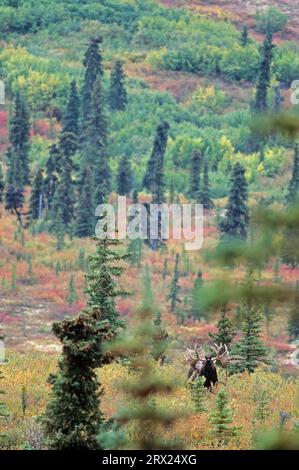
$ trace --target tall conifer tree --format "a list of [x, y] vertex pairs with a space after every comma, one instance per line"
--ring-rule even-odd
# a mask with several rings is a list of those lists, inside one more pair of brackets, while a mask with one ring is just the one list
[[169, 130], [170, 126], [167, 122], [163, 122], [157, 126], [152, 152], [147, 164], [147, 167], [143, 182], [143, 186], [148, 190], [152, 191], [154, 184], [157, 186], [157, 182], [155, 180], [156, 175], [159, 168], [163, 162], [166, 150]]
[[209, 175], [208, 164], [206, 160], [205, 159], [203, 172], [202, 185], [200, 195], [200, 201], [204, 208], [207, 209], [211, 209], [213, 206], [213, 202], [211, 196], [210, 186], [209, 179]]
[[124, 75], [122, 62], [117, 60], [111, 73], [110, 89], [109, 94], [109, 100], [110, 108], [115, 111], [121, 111], [125, 110], [127, 103], [127, 94], [125, 86], [125, 75]]
[[267, 111], [268, 107], [268, 91], [270, 86], [271, 80], [271, 67], [273, 56], [273, 50], [274, 46], [272, 40], [272, 34], [269, 30], [266, 34], [261, 51], [261, 58], [255, 97], [254, 110], [258, 113], [263, 113]]
[[233, 167], [231, 182], [231, 186], [225, 219], [220, 224], [220, 229], [223, 236], [238, 239], [246, 239], [247, 235], [247, 229], [249, 222], [249, 213], [247, 205], [247, 200], [248, 196], [247, 189], [247, 182], [245, 176], [245, 169], [238, 163]]
[[77, 88], [76, 82], [77, 81], [73, 80], [70, 85], [70, 89], [69, 94], [68, 101], [63, 119], [63, 132], [68, 132], [74, 134], [78, 140], [79, 136], [79, 132], [80, 110], [80, 103]]
[[122, 158], [119, 164], [118, 172], [117, 177], [117, 186], [118, 194], [121, 195], [128, 195], [130, 192], [132, 188], [133, 178], [130, 160], [128, 156], [125, 154]]
[[12, 160], [7, 163], [13, 166], [17, 165], [20, 172], [18, 176], [20, 179], [21, 185], [25, 185], [29, 183], [30, 178], [28, 157], [30, 145], [29, 138], [30, 140], [30, 118], [26, 102], [23, 96], [18, 91], [15, 96], [13, 112], [10, 122], [9, 140], [10, 144], [10, 155]]
[[189, 193], [191, 198], [197, 201], [200, 199], [201, 181], [202, 161], [201, 152], [197, 150], [195, 150], [192, 155], [191, 162], [190, 172]]
[[83, 172], [82, 179], [82, 186], [81, 191], [79, 195], [77, 214], [75, 228], [75, 235], [79, 237], [83, 237], [92, 236], [94, 232], [95, 226], [95, 220], [93, 207], [93, 200], [92, 187], [91, 183], [92, 179], [90, 168], [86, 168]]
[[179, 256], [180, 255], [176, 254], [173, 276], [170, 286], [169, 301], [170, 299], [170, 311], [173, 313], [177, 312], [176, 311], [177, 304], [180, 302], [179, 295], [180, 288], [179, 283]]
[[5, 186], [4, 177], [1, 162], [0, 164], [0, 203], [4, 202], [3, 201], [3, 198]]
[[44, 190], [43, 181], [43, 172], [40, 168], [36, 173], [33, 183], [30, 199], [30, 219], [32, 220], [36, 220], [41, 218], [44, 205], [44, 199], [43, 188]]
[[288, 192], [287, 195], [286, 200], [288, 204], [294, 203], [298, 199], [299, 193], [299, 144], [297, 143], [296, 142], [295, 148], [293, 164], [292, 175], [288, 188]]
[[88, 47], [85, 54], [83, 63], [85, 70], [82, 92], [81, 113], [81, 126], [84, 135], [84, 130], [90, 114], [92, 98], [92, 94], [96, 80], [103, 74], [102, 55], [99, 45], [103, 42], [101, 38], [94, 38], [89, 41]]

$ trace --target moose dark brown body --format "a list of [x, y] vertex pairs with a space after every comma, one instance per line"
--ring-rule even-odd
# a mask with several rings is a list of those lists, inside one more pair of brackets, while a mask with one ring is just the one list
[[216, 365], [214, 363], [211, 356], [206, 354], [204, 362], [198, 367], [199, 375], [199, 376], [203, 376], [205, 378], [204, 387], [209, 388], [207, 389], [211, 390], [212, 386], [217, 384], [218, 380]]

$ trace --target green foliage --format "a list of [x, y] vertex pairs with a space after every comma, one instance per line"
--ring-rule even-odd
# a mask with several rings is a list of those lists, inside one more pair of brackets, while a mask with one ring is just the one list
[[0, 165], [0, 203], [4, 202], [3, 201], [3, 198], [5, 186], [3, 171], [1, 163]]
[[256, 305], [246, 302], [241, 307], [241, 316], [244, 320], [242, 326], [243, 337], [234, 345], [233, 353], [240, 356], [236, 364], [231, 366], [233, 371], [243, 372], [245, 369], [252, 373], [258, 367], [260, 363], [267, 361], [268, 350], [264, 345], [262, 339], [261, 340], [262, 325], [263, 318], [261, 309]]
[[10, 125], [9, 140], [10, 146], [8, 154], [9, 176], [8, 176], [10, 184], [20, 188], [29, 183], [29, 163], [28, 159], [29, 147], [29, 142], [30, 128], [29, 115], [26, 102], [20, 93], [16, 93], [13, 112], [10, 121]]
[[95, 226], [95, 220], [93, 208], [93, 198], [91, 180], [92, 182], [92, 174], [89, 168], [85, 168], [83, 171], [81, 178], [82, 178], [81, 190], [79, 195], [77, 211], [75, 225], [75, 235], [79, 237], [85, 237], [92, 236], [94, 232]]
[[118, 170], [117, 179], [117, 190], [119, 195], [129, 195], [130, 192], [132, 188], [133, 180], [133, 176], [131, 167], [131, 163], [129, 157], [125, 154], [120, 161]]
[[290, 337], [291, 340], [296, 340], [299, 336], [299, 290], [297, 285], [294, 301], [292, 303], [291, 309], [289, 313], [288, 322], [288, 330]]
[[49, 382], [52, 386], [52, 392], [43, 419], [47, 442], [49, 448], [59, 450], [86, 450], [99, 448], [96, 438], [100, 424], [104, 421], [99, 407], [101, 391], [94, 369], [101, 366], [103, 361], [102, 350], [102, 339], [109, 337], [107, 333], [108, 325], [101, 317], [101, 311], [92, 309], [83, 312], [73, 319], [67, 319], [59, 323], [54, 323], [53, 332], [63, 344], [63, 350], [57, 374], [49, 376]]
[[211, 209], [213, 206], [213, 202], [211, 196], [209, 178], [209, 173], [208, 164], [207, 160], [205, 160], [203, 168], [202, 186], [200, 196], [200, 201], [199, 201], [203, 206], [204, 209]]
[[210, 333], [209, 335], [213, 340], [216, 344], [225, 344], [229, 348], [237, 332], [233, 324], [227, 316], [227, 306], [222, 306], [221, 311], [220, 318], [216, 324], [218, 332], [214, 334]]
[[78, 297], [75, 283], [73, 274], [71, 275], [69, 283], [68, 290], [67, 301], [69, 305], [71, 305], [78, 300]]
[[295, 147], [293, 165], [292, 171], [292, 175], [291, 179], [289, 183], [288, 190], [286, 198], [286, 202], [289, 204], [295, 203], [298, 198], [299, 194], [299, 144], [296, 144]]
[[271, 80], [271, 66], [273, 58], [273, 51], [272, 32], [267, 30], [266, 36], [264, 40], [261, 52], [261, 59], [259, 69], [257, 85], [256, 90], [254, 107], [255, 111], [259, 113], [264, 113], [268, 108], [268, 90], [270, 86]]
[[174, 269], [172, 280], [170, 286], [170, 290], [168, 298], [169, 298], [170, 302], [170, 309], [172, 313], [176, 312], [177, 305], [180, 301], [179, 296], [180, 289], [179, 282], [179, 256], [180, 255], [176, 254]]
[[103, 73], [102, 58], [102, 53], [99, 48], [99, 44], [101, 44], [102, 40], [101, 38], [95, 38], [90, 40], [88, 47], [85, 53], [83, 63], [85, 70], [82, 92], [82, 97], [81, 101], [82, 109], [81, 122], [83, 130], [87, 124], [92, 104], [92, 95], [94, 91], [94, 87], [96, 82]]
[[226, 237], [246, 239], [247, 235], [247, 229], [249, 221], [249, 215], [247, 205], [247, 183], [243, 173], [245, 173], [243, 168], [238, 162], [233, 168], [231, 180], [231, 187], [225, 217], [220, 223], [220, 229], [223, 235]]
[[200, 319], [201, 317], [205, 317], [205, 312], [202, 307], [202, 298], [201, 300], [202, 292], [202, 287], [203, 285], [202, 272], [200, 271], [199, 270], [195, 279], [191, 294], [191, 312], [193, 317], [197, 319]]
[[190, 170], [190, 183], [189, 191], [190, 197], [198, 201], [199, 198], [201, 193], [200, 194], [201, 184], [201, 171], [202, 161], [201, 154], [200, 152], [195, 150], [192, 155]]
[[[147, 164], [146, 172], [144, 176], [143, 184], [145, 188], [152, 191], [156, 196], [160, 198], [158, 202], [163, 202], [163, 167], [164, 157], [167, 145], [169, 126], [168, 122], [164, 122], [157, 126], [153, 145], [153, 149], [150, 157]], [[162, 170], [162, 174], [160, 173]]]
[[153, 321], [153, 313], [151, 309], [146, 307], [147, 301], [139, 312], [134, 323], [134, 328], [112, 346], [112, 352], [129, 355], [132, 374], [121, 385], [128, 398], [126, 404], [119, 410], [114, 418], [116, 422], [124, 427], [126, 442], [120, 444], [120, 449], [144, 449], [148, 450], [155, 449], [167, 450], [180, 448], [181, 444], [173, 441], [169, 441], [163, 437], [163, 431], [174, 423], [180, 417], [178, 413], [156, 404], [156, 397], [170, 395], [175, 387], [157, 371], [156, 364], [152, 357], [153, 346], [157, 331]]
[[256, 29], [260, 32], [265, 34], [268, 32], [274, 33], [278, 32], [282, 30], [286, 27], [288, 20], [288, 16], [281, 11], [275, 7], [270, 7], [263, 11], [258, 11], [256, 14], [256, 22], [257, 20]]
[[88, 295], [87, 307], [92, 308], [102, 309], [105, 320], [109, 321], [111, 331], [111, 335], [115, 335], [119, 327], [123, 327], [124, 323], [116, 309], [115, 301], [117, 297], [128, 295], [126, 291], [117, 288], [115, 282], [122, 274], [124, 269], [120, 264], [129, 256], [120, 254], [116, 251], [120, 242], [116, 239], [111, 239], [105, 238], [97, 240], [96, 253], [89, 257], [89, 269], [86, 275], [87, 287], [86, 292]]
[[195, 411], [196, 413], [200, 413], [206, 411], [206, 410], [203, 403], [204, 399], [205, 392], [203, 384], [204, 384], [204, 378], [199, 376], [191, 383], [191, 397], [194, 405]]
[[74, 135], [78, 141], [79, 137], [79, 130], [80, 110], [80, 106], [79, 99], [76, 82], [74, 79], [71, 83], [70, 88], [67, 106], [63, 118], [63, 128], [62, 133], [70, 133]]
[[115, 111], [124, 111], [126, 107], [128, 99], [126, 90], [125, 85], [125, 76], [123, 70], [123, 66], [121, 61], [116, 61], [113, 69], [111, 73], [111, 78], [109, 94], [109, 100], [110, 108]]
[[293, 81], [297, 80], [298, 76], [299, 58], [299, 51], [298, 44], [294, 42], [285, 42], [279, 46], [275, 48], [274, 53], [273, 66], [273, 70], [278, 80], [284, 83], [289, 87]]
[[216, 400], [216, 406], [215, 410], [211, 414], [210, 421], [212, 429], [210, 431], [215, 440], [216, 447], [220, 448], [228, 443], [230, 439], [236, 436], [238, 431], [236, 427], [232, 426], [233, 420], [232, 414], [228, 405], [228, 400], [227, 393], [223, 387], [218, 393]]
[[43, 190], [44, 186], [43, 185], [44, 181], [43, 176], [43, 172], [40, 168], [36, 174], [34, 179], [30, 198], [30, 217], [31, 221], [37, 220], [41, 218], [43, 206], [44, 205], [43, 198]]

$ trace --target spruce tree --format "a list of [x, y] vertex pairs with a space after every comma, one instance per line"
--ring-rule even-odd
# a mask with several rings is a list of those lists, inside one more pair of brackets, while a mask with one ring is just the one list
[[232, 322], [231, 322], [227, 316], [227, 308], [225, 304], [221, 309], [220, 319], [218, 321], [216, 325], [218, 330], [216, 334], [209, 333], [209, 335], [213, 340], [215, 343], [220, 344], [220, 343], [224, 344], [229, 348], [233, 340], [237, 333]]
[[134, 266], [140, 267], [141, 265], [142, 251], [143, 242], [141, 238], [131, 239], [128, 245], [128, 249], [127, 251], [128, 255], [128, 259], [131, 265]]
[[78, 297], [75, 284], [74, 276], [72, 275], [71, 275], [69, 283], [68, 290], [67, 301], [69, 305], [71, 305], [78, 300]]
[[298, 200], [299, 192], [299, 145], [297, 142], [295, 146], [295, 147], [293, 163], [292, 175], [291, 179], [289, 183], [287, 195], [286, 200], [287, 204], [292, 204]]
[[119, 164], [118, 172], [117, 177], [117, 190], [119, 195], [129, 195], [130, 192], [132, 188], [133, 178], [133, 177], [130, 160], [128, 156], [124, 155], [121, 160]]
[[249, 42], [248, 29], [246, 25], [245, 24], [242, 30], [240, 40], [240, 44], [243, 46], [241, 47], [245, 47], [247, 46]]
[[195, 279], [191, 294], [191, 313], [194, 318], [199, 319], [205, 316], [205, 312], [203, 311], [202, 302], [202, 292], [201, 292], [203, 285], [202, 272], [199, 270]]
[[[153, 188], [154, 184], [160, 193], [162, 188], [157, 188], [158, 183], [155, 180], [155, 178], [159, 169], [163, 163], [164, 157], [166, 150], [169, 130], [170, 126], [167, 122], [163, 122], [157, 126], [152, 152], [147, 164], [147, 169], [143, 181], [143, 186], [147, 189], [153, 192]], [[161, 184], [161, 176], [159, 180]]]
[[223, 387], [217, 395], [216, 400], [216, 409], [211, 413], [210, 422], [212, 428], [210, 432], [213, 437], [216, 441], [215, 443], [217, 448], [219, 448], [227, 444], [231, 438], [236, 436], [238, 429], [234, 426], [232, 426], [233, 420], [231, 411], [228, 406], [228, 400], [227, 393]]
[[258, 306], [249, 301], [245, 301], [241, 307], [241, 315], [244, 320], [242, 326], [242, 337], [234, 346], [233, 351], [239, 358], [236, 363], [231, 366], [232, 371], [242, 372], [246, 370], [249, 372], [253, 372], [260, 364], [267, 361], [268, 350], [263, 343], [261, 337], [263, 317], [262, 309]]
[[30, 117], [24, 97], [18, 92], [17, 92], [15, 96], [13, 112], [10, 122], [9, 139], [10, 147], [12, 158], [11, 164], [14, 165], [18, 164], [18, 168], [19, 174], [17, 175], [20, 180], [20, 185], [24, 185], [28, 184], [30, 180], [29, 169], [29, 164], [28, 157], [30, 145], [29, 141], [30, 137]]
[[69, 318], [59, 323], [54, 323], [53, 332], [63, 345], [62, 355], [59, 361], [57, 374], [50, 376], [48, 381], [52, 387], [52, 392], [43, 419], [48, 448], [58, 450], [93, 450], [101, 448], [96, 440], [99, 428], [104, 421], [103, 415], [100, 409], [100, 399], [102, 392], [95, 370], [103, 364], [102, 345], [104, 340], [110, 339], [108, 331], [110, 325], [102, 319], [100, 310], [91, 310], [87, 309], [74, 318]]
[[180, 286], [179, 285], [179, 256], [180, 255], [176, 254], [174, 270], [173, 277], [170, 286], [170, 292], [168, 297], [170, 301], [170, 310], [173, 314], [174, 313], [176, 312], [177, 304], [178, 303], [180, 302], [179, 297]]
[[51, 221], [55, 223], [58, 216], [58, 209], [61, 209], [62, 221], [66, 229], [69, 229], [74, 217], [74, 206], [75, 200], [73, 183], [72, 174], [72, 167], [68, 160], [64, 157], [62, 161], [62, 170], [59, 181], [57, 183], [51, 207], [51, 212], [50, 217]]
[[5, 188], [4, 177], [1, 162], [0, 164], [0, 203], [2, 203], [4, 198], [4, 190]]
[[115, 298], [127, 293], [116, 287], [116, 280], [122, 274], [123, 269], [119, 264], [127, 257], [119, 254], [115, 251], [120, 241], [106, 238], [98, 240], [96, 253], [89, 258], [89, 271], [86, 276], [88, 300], [86, 308], [77, 316], [52, 325], [54, 333], [63, 344], [62, 356], [60, 360], [58, 374], [49, 376], [49, 382], [52, 386], [52, 393], [44, 417], [44, 425], [49, 449], [66, 450], [85, 450], [102, 448], [96, 436], [104, 420], [100, 408], [100, 399], [102, 392], [95, 370], [112, 359], [113, 354], [103, 350], [108, 341], [115, 337], [118, 329], [123, 323], [119, 316], [115, 306]]
[[72, 133], [78, 140], [79, 136], [80, 104], [79, 99], [76, 82], [74, 79], [70, 84], [70, 88], [68, 100], [65, 112], [63, 118], [63, 133], [67, 132], [68, 133]]
[[204, 209], [211, 209], [213, 206], [213, 202], [211, 196], [209, 180], [209, 176], [208, 163], [206, 159], [204, 163], [203, 176], [202, 183], [202, 187], [200, 195], [200, 203], [202, 204]]
[[108, 133], [107, 128], [107, 121], [104, 96], [100, 78], [97, 78], [93, 85], [91, 92], [90, 105], [88, 115], [85, 120], [85, 128], [82, 137], [84, 138], [83, 151], [83, 156], [86, 163], [94, 167], [98, 164], [98, 159], [104, 157], [107, 144], [107, 137]]
[[82, 179], [82, 184], [81, 191], [79, 195], [77, 213], [75, 227], [75, 235], [79, 237], [86, 237], [94, 235], [95, 225], [95, 220], [93, 206], [93, 198], [91, 180], [92, 182], [92, 176], [90, 168], [85, 168], [83, 172]]
[[[299, 255], [298, 251], [297, 242], [299, 232], [298, 228], [295, 223], [288, 226], [284, 229], [283, 233], [283, 237], [281, 251], [282, 261], [293, 268], [297, 267], [299, 263]], [[297, 210], [299, 202], [299, 144], [296, 142], [295, 148], [293, 164], [292, 175], [291, 179], [289, 183], [286, 198], [286, 202], [288, 209]]]
[[223, 236], [236, 239], [246, 239], [247, 235], [247, 230], [249, 222], [249, 213], [247, 205], [247, 200], [248, 196], [247, 189], [247, 182], [245, 176], [245, 170], [238, 162], [233, 169], [231, 181], [231, 187], [227, 206], [225, 219], [220, 222], [220, 229]]
[[57, 183], [61, 169], [62, 154], [55, 144], [50, 147], [49, 157], [46, 162], [45, 172], [44, 183], [43, 191], [45, 200], [45, 207], [49, 210], [51, 206], [57, 185]]
[[72, 167], [74, 166], [72, 158], [75, 153], [77, 149], [78, 145], [77, 137], [73, 133], [64, 131], [60, 134], [59, 141], [59, 149], [61, 153]]
[[116, 288], [115, 280], [120, 277], [124, 270], [120, 264], [129, 257], [126, 255], [119, 254], [116, 250], [120, 242], [116, 239], [103, 238], [97, 240], [97, 246], [96, 253], [89, 257], [89, 269], [86, 275], [87, 285], [86, 293], [88, 294], [88, 299], [87, 306], [90, 308], [100, 308], [103, 312], [103, 319], [109, 321], [111, 334], [116, 335], [119, 328], [124, 326], [124, 322], [120, 317], [115, 304], [115, 299], [120, 296], [125, 296], [129, 294], [122, 289]]
[[110, 108], [115, 111], [124, 111], [126, 107], [128, 99], [127, 98], [127, 94], [125, 86], [125, 76], [123, 70], [123, 66], [121, 61], [116, 61], [113, 69], [111, 73], [110, 89], [109, 94], [109, 100]]
[[272, 40], [272, 32], [268, 31], [264, 40], [261, 52], [261, 59], [256, 90], [255, 100], [254, 107], [255, 112], [259, 113], [263, 113], [267, 111], [268, 107], [268, 91], [270, 86], [271, 80], [271, 65], [273, 57], [273, 50], [274, 46]]
[[191, 398], [194, 405], [195, 411], [197, 413], [201, 413], [205, 411], [207, 411], [206, 410], [203, 403], [205, 394], [204, 387], [204, 378], [200, 376], [198, 376], [191, 384]]
[[298, 283], [297, 286], [294, 301], [293, 301], [291, 309], [289, 313], [288, 319], [288, 323], [287, 327], [291, 342], [293, 340], [294, 340], [298, 339], [299, 335], [299, 294]]
[[161, 314], [158, 310], [156, 316], [154, 320], [154, 324], [155, 332], [153, 338], [153, 345], [152, 354], [155, 360], [160, 362], [162, 364], [166, 361], [166, 351], [168, 347], [169, 340], [169, 336], [166, 330], [162, 325]]
[[168, 274], [168, 260], [166, 257], [164, 260], [163, 267], [163, 271], [162, 275], [163, 279], [167, 279], [166, 278]]
[[43, 192], [44, 186], [43, 176], [43, 172], [40, 168], [36, 173], [33, 183], [30, 199], [30, 217], [31, 221], [40, 219], [42, 215], [42, 211], [44, 206], [44, 196]]
[[190, 172], [189, 193], [190, 197], [196, 201], [199, 201], [201, 192], [201, 177], [202, 163], [202, 159], [201, 152], [197, 150], [195, 150], [192, 155], [191, 162]]
[[103, 74], [102, 58], [102, 54], [99, 46], [102, 42], [102, 38], [92, 38], [89, 42], [84, 58], [83, 63], [85, 70], [82, 92], [81, 111], [81, 126], [84, 136], [84, 130], [88, 120], [91, 108], [92, 98], [92, 94], [96, 80]]
[[[163, 374], [159, 374], [152, 356], [153, 346], [156, 335], [156, 328], [153, 322], [153, 311], [147, 302], [142, 305], [134, 322], [134, 328], [112, 346], [112, 353], [126, 355], [130, 357], [130, 368], [132, 372], [120, 386], [128, 397], [128, 405], [122, 406], [117, 412], [114, 418], [117, 427], [123, 429], [124, 425], [132, 431], [123, 433], [123, 439], [121, 443], [116, 433], [111, 432], [109, 437], [110, 445], [114, 449], [161, 450], [181, 449], [181, 443], [166, 439], [164, 430], [168, 430], [180, 416], [177, 410], [173, 411], [157, 404], [159, 396], [170, 396], [174, 389], [173, 385], [165, 378]], [[107, 449], [107, 436], [102, 434], [99, 439], [101, 443], [106, 442]]]

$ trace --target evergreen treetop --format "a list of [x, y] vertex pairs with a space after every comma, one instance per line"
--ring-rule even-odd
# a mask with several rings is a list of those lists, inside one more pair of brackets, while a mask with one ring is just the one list
[[287, 192], [286, 202], [289, 204], [295, 203], [298, 198], [299, 194], [299, 144], [297, 143], [296, 142], [295, 148], [293, 164], [292, 175], [288, 188], [288, 194]]
[[30, 219], [32, 220], [36, 220], [41, 218], [44, 204], [43, 198], [44, 180], [43, 172], [40, 168], [36, 173], [33, 183], [30, 199]]
[[195, 200], [199, 200], [200, 199], [201, 181], [202, 159], [201, 152], [197, 150], [195, 150], [192, 155], [191, 162], [190, 172], [189, 193], [191, 198]]
[[158, 171], [160, 166], [163, 162], [163, 158], [167, 147], [168, 134], [170, 127], [167, 122], [163, 122], [157, 126], [156, 131], [152, 152], [147, 164], [147, 167], [143, 182], [143, 186], [148, 190], [152, 190], [153, 186], [155, 182], [156, 170]]
[[257, 113], [262, 113], [266, 112], [268, 108], [268, 104], [267, 100], [268, 96], [268, 90], [270, 86], [271, 80], [271, 65], [273, 57], [273, 48], [275, 47], [273, 44], [273, 36], [271, 31], [267, 31], [263, 44], [261, 51], [261, 59], [256, 90], [254, 109]]
[[225, 219], [220, 222], [220, 229], [223, 236], [239, 239], [246, 239], [247, 235], [247, 229], [249, 222], [249, 213], [247, 205], [248, 192], [247, 191], [247, 182], [245, 176], [245, 170], [238, 162], [233, 168], [231, 180], [231, 186], [226, 211]]
[[126, 107], [128, 99], [126, 90], [125, 85], [125, 76], [123, 70], [123, 66], [122, 62], [117, 60], [111, 73], [110, 89], [109, 94], [109, 103], [112, 110], [117, 111], [123, 111]]
[[95, 83], [99, 76], [103, 75], [102, 54], [99, 46], [102, 42], [102, 38], [92, 38], [89, 42], [84, 58], [83, 63], [85, 70], [82, 93], [82, 116], [81, 114], [82, 129], [84, 129], [91, 109], [92, 92]]
[[79, 131], [80, 109], [80, 105], [77, 87], [75, 79], [70, 83], [70, 88], [68, 100], [65, 112], [63, 118], [63, 133], [66, 132], [74, 134], [78, 139], [79, 135]]
[[225, 304], [221, 309], [220, 319], [218, 321], [216, 325], [218, 330], [216, 334], [209, 333], [209, 335], [213, 340], [215, 343], [220, 344], [224, 344], [228, 347], [230, 346], [233, 340], [236, 335], [236, 330], [233, 325], [233, 324], [229, 319], [227, 316], [227, 308]]

